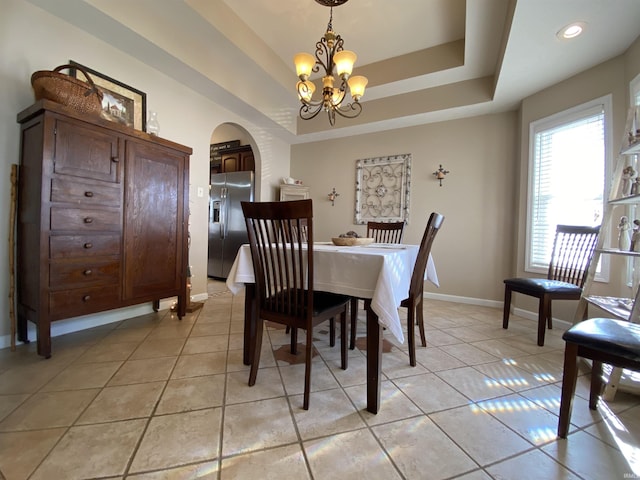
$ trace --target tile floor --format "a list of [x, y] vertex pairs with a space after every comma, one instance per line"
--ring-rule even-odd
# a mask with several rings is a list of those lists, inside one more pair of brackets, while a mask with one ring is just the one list
[[587, 408], [588, 376], [580, 377], [568, 440], [556, 440], [563, 348], [560, 328], [548, 333], [545, 347], [535, 346], [535, 322], [513, 316], [509, 330], [501, 329], [501, 310], [437, 301], [426, 301], [429, 348], [417, 348], [418, 367], [410, 368], [406, 348], [385, 335], [381, 412], [375, 416], [366, 411], [364, 352], [351, 350], [348, 371], [339, 369], [339, 347], [328, 348], [327, 330], [318, 330], [312, 380], [311, 410], [302, 411], [303, 365], [285, 362], [287, 337], [282, 329], [271, 329], [265, 337], [257, 385], [247, 387], [248, 368], [242, 364], [243, 297], [232, 297], [221, 282], [210, 282], [210, 296], [201, 309], [179, 321], [168, 310], [53, 339], [53, 357], [45, 361], [34, 354], [35, 344], [0, 351], [0, 478], [9, 479], [276, 479], [492, 479], [619, 479], [640, 477], [640, 396], [623, 393], [594, 413]]

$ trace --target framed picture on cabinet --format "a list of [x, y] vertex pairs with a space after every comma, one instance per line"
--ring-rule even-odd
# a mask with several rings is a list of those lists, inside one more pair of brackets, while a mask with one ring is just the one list
[[[102, 105], [103, 109], [102, 116], [111, 121], [123, 124], [138, 130], [146, 131], [146, 94], [141, 91], [74, 61], [70, 60], [70, 65], [84, 69], [89, 75], [97, 87], [102, 91], [103, 95]], [[83, 81], [87, 79], [78, 68], [72, 68], [70, 74], [73, 77]]]

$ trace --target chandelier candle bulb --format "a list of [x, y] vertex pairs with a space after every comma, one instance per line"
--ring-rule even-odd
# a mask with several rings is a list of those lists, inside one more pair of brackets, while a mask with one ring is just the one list
[[354, 52], [346, 50], [338, 51], [334, 56], [334, 62], [336, 67], [336, 71], [339, 76], [344, 79], [347, 78], [352, 74], [353, 66], [357, 58], [357, 56]]
[[311, 54], [305, 53], [299, 53], [294, 56], [294, 61], [296, 68], [296, 72], [301, 81], [305, 81], [308, 79], [316, 62], [315, 58]]
[[368, 80], [365, 76], [353, 76], [348, 79], [348, 83], [352, 98], [357, 102], [361, 98], [364, 93]]

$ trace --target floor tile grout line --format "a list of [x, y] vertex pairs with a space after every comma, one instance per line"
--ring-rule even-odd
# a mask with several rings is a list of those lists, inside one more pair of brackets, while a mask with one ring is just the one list
[[[187, 341], [195, 323], [195, 320], [189, 329], [189, 331], [177, 356], [160, 392], [153, 407], [150, 412], [144, 427], [127, 461], [123, 474], [123, 478], [127, 478], [129, 472], [147, 432], [154, 416], [170, 381], [179, 359], [186, 345]], [[140, 346], [149, 337], [150, 333], [142, 340], [140, 342], [138, 346], [131, 354], [131, 357]], [[156, 325], [152, 331], [160, 327], [160, 325]], [[171, 310], [168, 310], [168, 315], [172, 316]], [[161, 319], [162, 321], [167, 315], [166, 313]], [[180, 322], [183, 319], [179, 319]]]
[[[592, 433], [587, 431], [588, 428], [597, 423], [603, 422], [601, 420], [597, 420], [597, 421], [581, 427], [575, 429], [571, 434], [585, 432], [589, 437], [601, 442], [605, 443], [609, 446], [614, 447], [608, 443], [604, 440], [602, 440], [596, 436]], [[227, 362], [225, 368], [225, 386], [224, 384], [225, 391], [223, 397], [222, 406], [223, 408], [227, 405], [226, 399], [227, 377], [229, 373], [229, 366], [228, 362], [230, 349], [229, 351], [231, 335], [230, 331], [231, 327], [229, 327], [228, 334], [228, 340], [227, 357]], [[555, 462], [558, 463], [568, 470], [572, 472], [572, 470], [567, 466], [561, 463], [552, 456], [542, 449], [551, 443], [547, 443], [542, 445], [532, 447], [532, 449], [527, 451], [532, 451], [539, 450], [543, 452], [544, 454]], [[494, 378], [496, 377], [491, 375], [483, 372], [479, 370], [480, 365], [485, 365], [484, 363], [480, 364], [470, 364], [466, 362], [463, 362], [464, 365], [490, 378]], [[385, 379], [391, 382], [397, 388], [408, 398], [413, 401], [409, 396], [402, 391], [396, 384], [397, 379], [401, 378], [405, 378], [412, 375], [403, 376], [399, 377], [390, 377], [389, 375], [385, 375]], [[520, 397], [525, 398], [523, 394], [537, 387], [532, 387], [531, 389], [521, 390], [516, 390], [505, 385], [504, 386], [508, 389], [514, 392], [508, 395], [516, 395]], [[507, 459], [503, 459], [487, 465], [489, 467], [509, 460], [517, 457], [524, 454], [522, 452], [521, 453], [515, 454], [511, 456], [507, 457]], [[635, 408], [636, 404], [630, 404], [618, 412], [614, 413], [617, 415], [629, 409]], [[423, 368], [425, 368], [426, 373], [436, 375], [437, 378], [442, 378], [438, 376], [438, 371], [432, 371], [422, 365]], [[322, 360], [328, 369], [327, 358], [323, 354], [323, 352], [319, 352]], [[346, 395], [346, 390], [347, 386], [345, 386], [341, 383], [337, 382], [339, 386], [335, 387], [341, 389]], [[281, 366], [276, 363], [276, 367], [279, 369], [280, 377], [284, 389], [284, 379], [280, 370]], [[378, 425], [370, 425], [365, 421], [366, 428], [372, 431]], [[165, 381], [165, 386], [159, 397], [160, 400], [164, 392], [170, 379], [171, 373], [169, 379]], [[290, 413], [291, 411], [291, 404], [289, 400], [291, 394], [287, 394], [285, 389], [285, 396], [289, 403]], [[540, 355], [548, 355], [553, 353], [553, 351], [557, 351], [560, 349], [553, 349], [555, 350], [546, 351]], [[62, 371], [67, 368], [75, 362], [76, 362], [79, 357], [77, 357], [69, 363]], [[526, 351], [526, 357], [534, 357], [539, 354], [533, 354]], [[485, 465], [485, 467], [481, 467], [481, 471], [483, 471], [489, 475], [488, 470]], [[553, 383], [554, 382], [549, 382], [545, 385], [555, 385], [557, 388], [557, 382]], [[347, 395], [347, 397], [353, 406], [354, 402], [352, 398]], [[76, 419], [74, 423], [81, 417], [86, 408], [79, 415]], [[169, 468], [154, 470], [152, 471], [158, 471], [169, 470]], [[221, 420], [220, 430], [224, 429], [223, 428], [223, 420]], [[430, 417], [428, 416], [436, 412], [433, 412], [429, 414], [422, 414], [428, 418]], [[192, 329], [197, 323], [197, 318], [192, 325]], [[175, 362], [171, 371], [175, 371], [176, 363]], [[11, 414], [9, 412], [3, 416], [6, 418]], [[156, 411], [158, 404], [157, 400], [155, 406], [154, 411]], [[224, 442], [220, 441], [220, 448], [222, 448]], [[394, 346], [397, 349], [403, 348], [394, 344]], [[497, 422], [504, 423], [499, 418], [494, 417], [499, 421]], [[45, 383], [39, 388], [44, 388], [44, 385], [47, 385], [49, 383]], [[107, 388], [105, 384], [100, 391], [104, 390], [104, 388]], [[143, 341], [139, 341], [137, 349]], [[219, 463], [221, 460], [221, 452], [219, 455]], [[221, 469], [220, 462], [218, 471], [221, 472], [220, 467]], [[506, 425], [508, 429], [512, 430], [512, 428]], [[360, 410], [360, 414], [362, 417], [363, 412]], [[471, 342], [461, 342], [464, 343], [471, 344]], [[178, 357], [179, 358], [184, 355], [179, 354]], [[548, 361], [554, 361], [551, 357]], [[67, 431], [72, 427], [68, 427], [65, 431]], [[329, 370], [333, 375], [333, 372], [330, 368]], [[337, 434], [327, 435], [329, 437]], [[548, 410], [549, 407], [542, 407]], [[188, 465], [195, 464], [197, 463], [189, 463]], [[474, 460], [475, 463], [479, 463], [475, 459]], [[487, 412], [492, 416], [491, 412]], [[220, 477], [221, 473], [217, 476]], [[501, 398], [499, 396], [495, 398]], [[518, 432], [514, 432], [518, 435]], [[133, 351], [136, 352], [135, 348]], [[499, 338], [495, 340], [500, 340]], [[493, 363], [492, 361], [488, 363]], [[446, 382], [443, 378], [442, 380]], [[479, 401], [475, 403], [480, 403]], [[158, 416], [157, 414], [153, 416]], [[454, 476], [450, 478], [455, 478]], [[52, 379], [48, 380], [51, 381]], [[184, 344], [183, 347], [184, 350]], [[441, 372], [445, 370], [440, 371]], [[526, 399], [532, 401], [532, 400]]]
[[[78, 414], [71, 424], [65, 427], [65, 431], [62, 434], [38, 463], [32, 471], [29, 476], [31, 476], [36, 473], [39, 468], [43, 465], [46, 460], [60, 443], [69, 433], [73, 427], [78, 426], [77, 422], [100, 394], [107, 386], [108, 383], [122, 366], [126, 361], [126, 360], [121, 363], [120, 367], [116, 370], [99, 390], [89, 403], [88, 402], [84, 409], [80, 412]], [[82, 355], [92, 347], [88, 345], [87, 349], [73, 361], [69, 362], [60, 372], [47, 382], [41, 386], [41, 387], [34, 395], [37, 393], [46, 393], [40, 391], [44, 388], [75, 362]], [[118, 328], [116, 325], [112, 330], [112, 332]], [[130, 355], [133, 355], [134, 348]], [[120, 324], [124, 321], [122, 321], [117, 324]]]
[[224, 444], [224, 437], [226, 413], [228, 388], [229, 376], [229, 365], [230, 339], [234, 310], [234, 299], [232, 298], [229, 307], [229, 315], [228, 319], [229, 323], [228, 328], [229, 339], [225, 364], [224, 381], [222, 400], [219, 432], [218, 439], [219, 445], [218, 445], [217, 472], [216, 478], [220, 480], [222, 476]]

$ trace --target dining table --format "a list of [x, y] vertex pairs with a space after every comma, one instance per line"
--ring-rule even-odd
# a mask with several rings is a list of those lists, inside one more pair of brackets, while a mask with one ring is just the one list
[[[419, 245], [373, 243], [368, 245], [346, 246], [337, 246], [330, 242], [317, 242], [313, 244], [314, 266], [313, 290], [336, 293], [364, 299], [366, 315], [367, 389], [367, 410], [375, 414], [379, 411], [382, 368], [382, 348], [383, 328], [387, 329], [399, 342], [404, 343], [404, 335], [398, 309], [402, 300], [408, 296], [410, 282], [419, 249]], [[256, 323], [258, 310], [255, 299], [255, 280], [249, 244], [244, 244], [239, 249], [226, 281], [227, 288], [235, 295], [245, 289], [244, 336], [243, 362], [247, 365], [251, 363], [249, 346]], [[429, 256], [424, 278], [439, 287], [439, 282], [433, 258]]]

